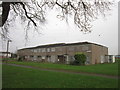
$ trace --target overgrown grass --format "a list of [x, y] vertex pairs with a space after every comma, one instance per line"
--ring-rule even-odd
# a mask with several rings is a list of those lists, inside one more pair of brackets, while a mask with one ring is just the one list
[[69, 65], [59, 64], [45, 63], [30, 62], [23, 62], [11, 61], [13, 62], [8, 62], [10, 63], [24, 65], [32, 66], [42, 68], [58, 69], [61, 69], [73, 71], [85, 72], [94, 73], [100, 74], [113, 75], [118, 75], [118, 63], [100, 64], [93, 65], [83, 66], [77, 66]]
[[2, 79], [3, 83], [2, 81], [3, 88], [117, 88], [118, 86], [118, 84], [117, 79], [113, 79], [100, 77], [96, 76], [97, 77], [93, 76], [89, 76], [73, 74], [69, 74], [60, 72], [58, 72], [42, 71], [34, 69], [28, 68], [19, 67], [6, 65], [3, 65], [2, 76], [3, 76]]

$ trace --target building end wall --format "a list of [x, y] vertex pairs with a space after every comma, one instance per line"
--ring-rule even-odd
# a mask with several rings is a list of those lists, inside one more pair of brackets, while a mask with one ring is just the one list
[[106, 55], [108, 55], [108, 48], [107, 47], [95, 45], [93, 43], [92, 48], [92, 60], [91, 64], [95, 64], [108, 62], [107, 57], [106, 59]]

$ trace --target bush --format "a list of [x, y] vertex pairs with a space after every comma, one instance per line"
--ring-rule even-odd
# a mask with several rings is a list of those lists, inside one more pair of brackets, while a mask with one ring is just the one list
[[25, 57], [22, 56], [18, 58], [18, 62], [19, 60], [20, 62], [26, 59], [25, 58]]
[[75, 64], [84, 65], [86, 60], [86, 55], [83, 53], [76, 53], [74, 56], [75, 60], [73, 64]]

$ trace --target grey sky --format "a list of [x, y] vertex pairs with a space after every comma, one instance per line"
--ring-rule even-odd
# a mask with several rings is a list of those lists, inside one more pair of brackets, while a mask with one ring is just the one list
[[[56, 18], [56, 15], [59, 13], [55, 13], [55, 12], [51, 10], [48, 15], [47, 18], [47, 22], [43, 25], [42, 23], [41, 26], [39, 29], [39, 32], [42, 34], [39, 34], [31, 29], [28, 34], [29, 36], [28, 42], [25, 41], [25, 32], [23, 28], [22, 27], [21, 23], [19, 19], [15, 21], [15, 24], [10, 29], [10, 36], [12, 40], [12, 41], [10, 44], [10, 49], [8, 49], [12, 52], [16, 51], [16, 49], [19, 49], [28, 47], [32, 47], [40, 45], [48, 44], [59, 43], [70, 43], [86, 41], [95, 43], [103, 45], [108, 47], [109, 49], [109, 54], [118, 54], [118, 7], [119, 6], [115, 6], [111, 12], [105, 17], [107, 18], [103, 18], [100, 16], [98, 20], [96, 20], [92, 23], [93, 27], [92, 28], [92, 32], [87, 34], [84, 34], [78, 30], [80, 29], [76, 27], [73, 22], [72, 19], [69, 19], [69, 24], [67, 24], [65, 20], [61, 20]], [[4, 41], [0, 41], [1, 42], [3, 42], [3, 46], [0, 42], [0, 51], [6, 51], [6, 42]], [[117, 5], [117, 3], [115, 4]], [[109, 15], [110, 14], [112, 15]]]
[[[120, 22], [120, 17], [118, 17], [118, 38], [120, 38], [120, 24], [119, 26]], [[120, 46], [120, 41], [118, 39], [118, 55], [120, 55], [120, 47], [119, 44]], [[119, 0], [118, 9], [119, 10], [118, 15], [120, 15], [120, 2]]]

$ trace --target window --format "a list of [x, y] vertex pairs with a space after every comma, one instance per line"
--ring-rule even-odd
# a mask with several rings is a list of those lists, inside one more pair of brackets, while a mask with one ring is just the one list
[[55, 48], [51, 48], [51, 51], [54, 52], [55, 52]]
[[62, 47], [57, 47], [57, 51], [61, 51], [60, 52], [62, 51]]
[[87, 51], [88, 50], [88, 46], [83, 46], [82, 49], [83, 51]]
[[50, 48], [47, 48], [47, 52], [50, 52]]
[[42, 50], [42, 52], [45, 52], [46, 51], [44, 47]]
[[41, 49], [37, 49], [37, 52], [41, 52]]
[[37, 49], [34, 49], [35, 54], [37, 51]]
[[34, 52], [33, 48], [31, 51], [32, 52]]
[[34, 55], [34, 60], [37, 60], [37, 56]]
[[37, 49], [32, 49], [31, 52], [37, 52]]
[[69, 47], [69, 51], [74, 51], [74, 47]]
[[38, 52], [41, 52], [41, 49], [38, 49]]
[[87, 58], [85, 64], [90, 64], [90, 57], [88, 56], [85, 57]]
[[30, 58], [30, 56], [27, 57]]
[[39, 58], [41, 58], [41, 56], [36, 56]]
[[42, 56], [42, 59], [45, 59], [45, 56]]
[[30, 58], [33, 58], [33, 55], [30, 55]]
[[25, 58], [28, 58], [28, 56], [25, 56]]
[[80, 50], [80, 46], [76, 46], [76, 49], [79, 50]]
[[39, 49], [37, 49], [37, 52], [39, 52]]

